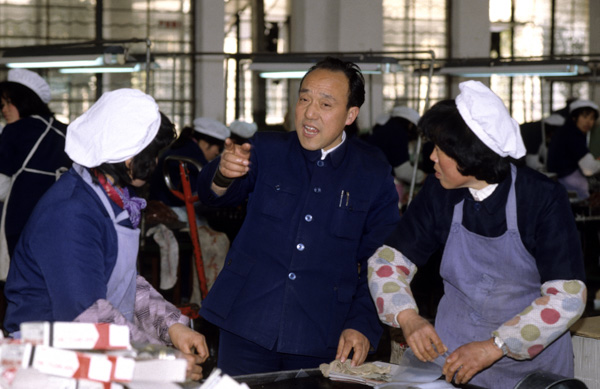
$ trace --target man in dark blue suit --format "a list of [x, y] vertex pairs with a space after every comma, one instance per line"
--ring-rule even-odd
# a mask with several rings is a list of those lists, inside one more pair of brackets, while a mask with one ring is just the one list
[[235, 375], [316, 367], [337, 358], [344, 361], [350, 357], [352, 365], [360, 365], [377, 345], [382, 331], [367, 285], [367, 260], [393, 229], [399, 219], [398, 200], [389, 163], [379, 150], [353, 137], [347, 137], [344, 129], [355, 121], [365, 96], [363, 75], [355, 64], [328, 57], [311, 68], [302, 80], [295, 112], [295, 132], [259, 132], [245, 145], [235, 145], [228, 138], [222, 156], [204, 167], [200, 174], [198, 192], [203, 204], [218, 206], [233, 206], [248, 198], [247, 217], [228, 254], [224, 268], [202, 305], [201, 316], [221, 328], [218, 365], [226, 374]]

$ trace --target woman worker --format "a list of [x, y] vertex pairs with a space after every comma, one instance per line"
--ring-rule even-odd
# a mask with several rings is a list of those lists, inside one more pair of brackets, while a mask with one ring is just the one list
[[36, 73], [23, 69], [10, 69], [7, 80], [0, 83], [0, 98], [3, 116], [7, 124], [0, 138], [0, 201], [4, 201], [0, 231], [0, 239], [7, 242], [0, 243], [0, 279], [5, 281], [8, 269], [9, 261], [22, 231], [37, 202], [45, 192], [58, 178], [65, 171], [72, 165], [64, 150], [66, 125], [55, 119], [47, 104], [51, 97], [50, 89], [45, 80]]
[[[448, 352], [442, 369], [447, 380], [460, 384], [468, 382], [487, 388], [512, 388], [531, 371], [544, 370], [573, 377], [573, 351], [568, 328], [583, 312], [586, 300], [582, 252], [568, 198], [563, 187], [528, 167], [517, 167], [516, 160], [526, 155], [518, 124], [511, 118], [502, 101], [480, 82], [468, 81], [460, 84], [461, 93], [456, 99], [438, 102], [419, 120], [420, 129], [436, 145], [430, 157], [434, 163], [435, 176], [430, 176], [401, 219], [396, 230], [369, 260], [369, 286], [382, 321], [389, 325], [401, 328], [409, 345], [420, 360], [431, 361]], [[439, 248], [444, 248], [440, 270], [444, 285], [444, 295], [439, 304], [434, 326], [419, 315], [409, 285], [417, 269]]]
[[598, 105], [588, 100], [575, 100], [569, 106], [569, 117], [564, 124], [553, 136], [549, 145], [547, 170], [556, 173], [559, 181], [568, 190], [576, 192], [579, 200], [586, 200], [590, 195], [587, 177], [600, 172], [600, 162], [591, 154], [587, 144], [586, 134], [593, 129], [599, 114]]
[[5, 290], [8, 305], [4, 329], [18, 337], [20, 323], [28, 321], [60, 321], [105, 322], [128, 325], [133, 342], [171, 344], [186, 354], [191, 379], [200, 379], [202, 370], [200, 365], [208, 355], [204, 337], [187, 326], [188, 320], [177, 308], [163, 299], [136, 271], [139, 237], [140, 212], [146, 201], [133, 196], [130, 190], [144, 184], [155, 167], [158, 153], [174, 139], [175, 133], [172, 123], [161, 113], [152, 97], [134, 89], [122, 89], [106, 93], [86, 112], [68, 126], [65, 150], [74, 162], [73, 167], [58, 180], [40, 200], [29, 220], [17, 245], [10, 267]]

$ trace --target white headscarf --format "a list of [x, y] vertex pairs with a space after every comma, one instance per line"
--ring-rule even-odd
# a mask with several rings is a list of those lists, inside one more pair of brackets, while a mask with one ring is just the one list
[[478, 81], [470, 80], [459, 84], [460, 93], [456, 98], [456, 103], [459, 113], [469, 127], [482, 142], [500, 156], [504, 157], [509, 156], [515, 159], [519, 159], [527, 153], [521, 136], [519, 124], [510, 115], [502, 100], [486, 86]]
[[36, 73], [29, 70], [20, 68], [18, 68], [9, 70], [7, 80], [11, 82], [19, 83], [27, 87], [37, 94], [43, 102], [47, 104], [51, 99], [51, 93], [50, 88], [46, 81], [42, 77]]
[[243, 121], [236, 120], [231, 123], [229, 127], [232, 133], [244, 138], [248, 139], [252, 137], [256, 132], [258, 128], [256, 123], [252, 123]]
[[198, 132], [212, 137], [220, 140], [224, 140], [230, 136], [230, 132], [229, 128], [222, 123], [214, 119], [205, 117], [199, 117], [194, 120], [194, 130]]
[[151, 143], [158, 131], [161, 121], [159, 108], [154, 99], [150, 96], [138, 90], [124, 88], [104, 93], [96, 103], [87, 111], [70, 124], [67, 129], [65, 151], [74, 162], [89, 168], [98, 166], [104, 163], [114, 163], [123, 162], [135, 156]]
[[586, 107], [589, 108], [594, 109], [598, 113], [599, 109], [598, 105], [591, 101], [589, 100], [579, 99], [574, 101], [569, 105], [569, 111], [570, 113], [577, 109]]

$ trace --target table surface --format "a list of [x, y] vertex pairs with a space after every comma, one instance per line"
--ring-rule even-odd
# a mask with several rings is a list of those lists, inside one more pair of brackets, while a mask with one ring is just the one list
[[[328, 378], [324, 377], [319, 369], [308, 369], [297, 371], [287, 371], [239, 376], [231, 377], [238, 382], [245, 383], [252, 389], [347, 389], [360, 389], [369, 388], [370, 386], [361, 384], [344, 382], [333, 381]], [[469, 389], [483, 389], [472, 385], [464, 385], [455, 387]]]

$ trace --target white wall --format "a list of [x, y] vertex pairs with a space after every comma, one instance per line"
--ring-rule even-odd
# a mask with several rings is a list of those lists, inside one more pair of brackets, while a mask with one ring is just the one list
[[[290, 52], [324, 52], [331, 53], [377, 51], [381, 51], [383, 46], [383, 8], [382, 1], [374, 0], [291, 0], [291, 13]], [[359, 128], [370, 128], [374, 122], [374, 117], [381, 112], [383, 105], [382, 83], [381, 76], [366, 77], [366, 100], [359, 113]], [[298, 82], [292, 82], [290, 86], [290, 106], [293, 113], [297, 97]]]
[[[225, 90], [223, 60], [222, 56], [200, 56], [195, 61], [195, 94], [196, 100], [194, 109], [196, 117], [207, 116], [225, 123]], [[223, 52], [224, 32], [224, 20], [225, 10], [223, 1], [207, 0], [195, 0], [195, 26], [196, 52]]]
[[[450, 51], [449, 56], [452, 58], [488, 58], [490, 53], [491, 43], [491, 39], [489, 13], [489, 0], [453, 0], [449, 3], [451, 8], [450, 19], [451, 17], [450, 35]], [[458, 83], [465, 80], [460, 78], [455, 77], [454, 81], [450, 87], [450, 98], [454, 98], [459, 92], [458, 87]], [[485, 78], [479, 81], [486, 82]]]

